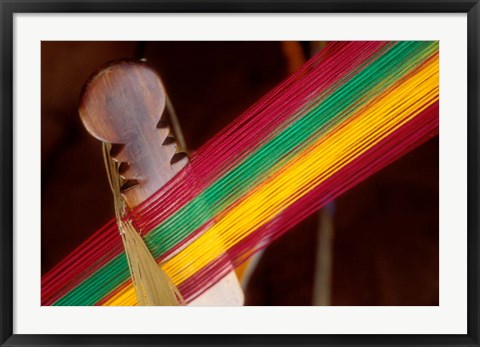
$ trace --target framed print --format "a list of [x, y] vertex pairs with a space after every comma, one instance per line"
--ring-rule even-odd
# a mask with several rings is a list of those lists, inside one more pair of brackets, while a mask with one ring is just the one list
[[478, 328], [478, 169], [479, 1], [369, 2], [351, 1], [159, 2], [2, 1], [2, 267], [2, 345], [320, 345], [479, 345]]

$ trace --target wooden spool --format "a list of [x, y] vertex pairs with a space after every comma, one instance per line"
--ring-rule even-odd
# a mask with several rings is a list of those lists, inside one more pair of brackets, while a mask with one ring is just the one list
[[[125, 181], [122, 187], [122, 194], [129, 208], [133, 208], [148, 198], [188, 164], [188, 155], [177, 150], [177, 144], [171, 132], [164, 114], [166, 103], [166, 93], [160, 78], [155, 71], [143, 63], [132, 61], [118, 61], [107, 65], [94, 74], [86, 84], [82, 94], [79, 110], [82, 121], [88, 132], [97, 139], [112, 144], [111, 157], [120, 163], [120, 175]], [[232, 272], [192, 302], [190, 306], [241, 306], [244, 300], [243, 293], [235, 273]]]

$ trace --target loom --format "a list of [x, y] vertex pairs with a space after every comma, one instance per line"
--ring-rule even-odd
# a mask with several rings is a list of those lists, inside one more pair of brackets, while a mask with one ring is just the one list
[[[165, 106], [166, 94], [160, 79], [154, 71], [144, 64], [125, 61], [115, 63], [101, 69], [87, 84], [83, 94], [80, 113], [87, 130], [99, 140], [113, 144], [111, 155], [119, 163], [119, 172], [123, 180], [122, 193], [130, 212], [124, 217], [140, 232], [153, 258], [178, 287], [189, 305], [242, 305], [243, 295], [232, 270], [304, 218], [328, 202], [438, 133], [438, 42], [405, 42], [333, 42], [323, 49], [297, 72], [273, 90], [192, 155], [190, 160], [180, 152], [162, 116]], [[42, 305], [138, 305], [116, 224], [112, 220], [42, 279]]]

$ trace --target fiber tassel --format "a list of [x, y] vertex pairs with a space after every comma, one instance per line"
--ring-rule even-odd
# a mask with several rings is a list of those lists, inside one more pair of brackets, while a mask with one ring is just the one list
[[147, 247], [143, 239], [134, 228], [130, 221], [120, 221], [118, 223], [130, 269], [133, 284], [134, 284], [138, 304], [144, 306], [177, 306], [185, 304], [179, 291], [168, 276], [156, 262]]
[[141, 236], [136, 230], [130, 220], [123, 220], [126, 213], [126, 205], [120, 193], [121, 179], [118, 173], [118, 163], [112, 160], [109, 154], [111, 148], [111, 144], [103, 143], [103, 149], [104, 159], [110, 186], [114, 196], [115, 211], [117, 223], [122, 239], [126, 256], [130, 271], [132, 283], [135, 289], [138, 305], [145, 306], [178, 306], [185, 305], [182, 295], [169, 277], [156, 262]]

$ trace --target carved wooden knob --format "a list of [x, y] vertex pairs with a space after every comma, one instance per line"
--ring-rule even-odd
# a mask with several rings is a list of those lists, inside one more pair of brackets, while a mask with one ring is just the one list
[[111, 154], [114, 160], [121, 162], [120, 173], [125, 182], [122, 188], [122, 193], [129, 207], [134, 207], [149, 197], [169, 180], [189, 162], [186, 154], [177, 154], [177, 144], [163, 116], [166, 102], [166, 93], [160, 78], [155, 71], [142, 62], [126, 61], [117, 61], [102, 68], [89, 79], [82, 93], [79, 110], [83, 123], [90, 134], [100, 140], [112, 144]]

